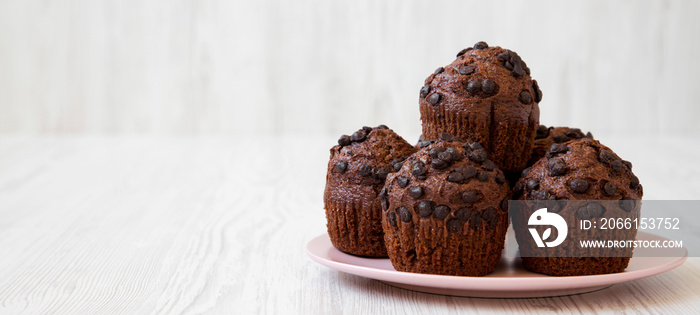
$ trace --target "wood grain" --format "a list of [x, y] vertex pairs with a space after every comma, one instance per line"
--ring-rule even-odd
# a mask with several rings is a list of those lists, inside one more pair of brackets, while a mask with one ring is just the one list
[[134, 133], [178, 135], [313, 132], [339, 134], [366, 125], [386, 124], [414, 140], [420, 132], [417, 96], [424, 79], [438, 67], [450, 63], [458, 51], [480, 40], [516, 50], [527, 62], [543, 90], [542, 122], [549, 125], [574, 125], [599, 133], [645, 132], [650, 134], [699, 131], [700, 108], [694, 88], [700, 84], [700, 62], [695, 53], [700, 50], [699, 2], [691, 0], [639, 0], [441, 1], [292, 1], [155, 1], [5, 0], [0, 3], [0, 132], [17, 134], [111, 134]]
[[[299, 314], [374, 313], [404, 314], [409, 313], [450, 314], [468, 312], [537, 314], [555, 312], [578, 313], [600, 312], [659, 313], [697, 313], [700, 309], [697, 288], [700, 283], [700, 259], [692, 258], [681, 267], [658, 276], [622, 284], [591, 294], [539, 299], [475, 299], [424, 294], [391, 287], [379, 282], [337, 272], [310, 261], [302, 251], [308, 240], [326, 231], [322, 199], [328, 150], [335, 138], [294, 136], [238, 138], [224, 137], [4, 137], [0, 139], [0, 314], [146, 314], [205, 313], [220, 314], [295, 313]], [[650, 199], [698, 199], [700, 185], [688, 185], [684, 180], [700, 178], [700, 169], [687, 162], [700, 159], [699, 149], [683, 146], [684, 139], [608, 138], [624, 157], [633, 161]], [[654, 148], [660, 145], [684, 154], [671, 162], [689, 164], [680, 180]]]

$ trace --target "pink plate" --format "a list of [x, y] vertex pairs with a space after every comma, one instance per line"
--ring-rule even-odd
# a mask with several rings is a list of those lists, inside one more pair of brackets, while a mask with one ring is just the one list
[[[517, 259], [503, 257], [495, 272], [483, 277], [470, 277], [437, 275], [400, 272], [395, 270], [388, 259], [369, 258], [353, 256], [339, 251], [333, 247], [327, 234], [323, 234], [311, 240], [306, 247], [306, 253], [313, 260], [328, 267], [351, 274], [378, 280], [396, 287], [429, 293], [459, 296], [498, 298], [517, 298], [558, 296], [589, 292], [605, 288], [615, 284], [656, 275], [680, 266], [687, 258], [687, 251], [683, 248], [677, 257], [633, 257], [627, 269], [622, 273], [586, 276], [554, 277], [530, 272], [522, 267]], [[658, 236], [640, 231], [637, 236], [637, 240], [649, 240], [664, 239]]]

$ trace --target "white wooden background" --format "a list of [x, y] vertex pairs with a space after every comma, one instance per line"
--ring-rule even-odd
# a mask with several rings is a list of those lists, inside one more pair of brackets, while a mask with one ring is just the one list
[[227, 134], [307, 132], [346, 133], [364, 125], [388, 124], [408, 138], [416, 138], [420, 130], [417, 97], [424, 78], [436, 68], [452, 61], [457, 51], [480, 40], [516, 50], [526, 60], [544, 92], [541, 121], [548, 124], [570, 124], [606, 134], [637, 132], [669, 134], [700, 131], [700, 99], [697, 92], [700, 69], [700, 2], [692, 0], [452, 1], [383, 1], [361, 0], [321, 1], [304, 0], [292, 1], [270, 0], [253, 1], [195, 0], [167, 1], [78, 0], [70, 1], [0, 0], [0, 132], [14, 134]]

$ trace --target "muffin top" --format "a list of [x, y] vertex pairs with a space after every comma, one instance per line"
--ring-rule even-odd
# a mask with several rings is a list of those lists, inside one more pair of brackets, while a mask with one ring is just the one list
[[[530, 70], [516, 52], [498, 47], [490, 47], [484, 42], [478, 42], [473, 47], [467, 48], [459, 52], [455, 61], [444, 67], [439, 68], [425, 80], [425, 84], [420, 91], [420, 104], [428, 108], [433, 108], [437, 111], [440, 107], [455, 111], [492, 111], [492, 104], [501, 104], [508, 107], [498, 109], [506, 109], [513, 112], [511, 119], [515, 119], [522, 123], [527, 123], [532, 111], [540, 112], [537, 104], [541, 101], [542, 93], [536, 81], [532, 80], [530, 76]], [[488, 98], [489, 102], [482, 102]]]
[[563, 143], [553, 143], [545, 153], [545, 157], [536, 162], [533, 166], [525, 170], [514, 188], [515, 198], [522, 200], [622, 200], [626, 199], [641, 200], [643, 193], [643, 188], [638, 179], [632, 172], [632, 164], [628, 161], [623, 160], [609, 148], [596, 140], [584, 138]]
[[585, 138], [594, 139], [593, 135], [588, 131], [585, 135], [579, 128], [561, 127], [549, 127], [542, 125], [540, 125], [537, 130], [533, 150], [532, 156], [528, 163], [528, 167], [532, 165], [538, 160], [541, 159], [552, 144], [557, 143], [563, 143], [571, 140]]
[[335, 185], [348, 184], [353, 185], [376, 186], [378, 191], [384, 183], [387, 175], [400, 169], [403, 162], [408, 156], [414, 153], [416, 149], [384, 124], [374, 128], [370, 127], [364, 127], [350, 135], [344, 135], [339, 138], [338, 144], [330, 149], [331, 157], [328, 165], [327, 182]]
[[465, 142], [444, 133], [439, 140], [421, 141], [421, 150], [409, 157], [399, 171], [388, 175], [386, 185], [379, 195], [383, 210], [389, 211], [387, 218], [392, 226], [396, 226], [397, 220], [408, 222], [422, 218], [433, 218], [440, 221], [446, 220], [448, 230], [455, 232], [462, 229], [462, 223], [469, 221], [471, 227], [478, 228], [483, 221], [488, 226], [496, 224], [496, 218], [499, 213], [505, 212], [510, 191], [503, 174], [487, 156], [486, 152], [478, 143], [470, 141]]

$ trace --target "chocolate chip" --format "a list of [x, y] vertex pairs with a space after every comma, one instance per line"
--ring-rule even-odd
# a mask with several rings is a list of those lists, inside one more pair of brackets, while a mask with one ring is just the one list
[[474, 49], [471, 47], [463, 49], [455, 56], [458, 57], [459, 57], [463, 55], [470, 50]]
[[348, 165], [348, 163], [344, 161], [340, 161], [336, 163], [334, 167], [334, 172], [343, 174], [346, 170]]
[[423, 98], [424, 98], [429, 94], [431, 89], [429, 85], [424, 85], [420, 90], [420, 97]]
[[630, 187], [632, 189], [637, 189], [640, 183], [638, 177], [634, 175], [632, 175], [630, 182], [629, 188]]
[[503, 199], [500, 203], [500, 209], [505, 212], [507, 212], [509, 207], [509, 203], [507, 199]]
[[482, 182], [486, 182], [488, 179], [488, 174], [484, 171], [479, 171], [477, 177], [478, 180]]
[[558, 158], [549, 161], [550, 175], [551, 176], [560, 176], [565, 174], [568, 170], [568, 169], [565, 163], [562, 159]]
[[436, 148], [431, 148], [429, 152], [429, 156], [432, 158], [438, 158], [438, 155], [443, 152], [445, 151], [445, 149], [441, 147], [434, 147]]
[[476, 191], [472, 190], [468, 190], [463, 192], [462, 191], [461, 198], [464, 202], [469, 204], [473, 203], [477, 201], [478, 195]]
[[397, 227], [397, 217], [395, 212], [393, 211], [395, 210], [390, 210], [387, 215], [387, 219], [389, 223], [392, 227]]
[[364, 130], [366, 134], [369, 135], [373, 129], [372, 127], [367, 126], [363, 126], [362, 128], [363, 132]]
[[441, 67], [437, 68], [434, 72], [435, 75], [437, 75], [443, 72], [444, 72], [444, 67]]
[[612, 152], [608, 150], [604, 149], [600, 151], [599, 157], [599, 161], [600, 161], [607, 164], [611, 163], [612, 161], [619, 160], [619, 158]]
[[487, 95], [491, 95], [495, 92], [496, 86], [495, 82], [494, 81], [490, 79], [487, 79], [482, 82], [482, 92]]
[[448, 220], [446, 226], [447, 226], [447, 230], [452, 233], [458, 233], [460, 232], [462, 228], [463, 222], [458, 219], [453, 219], [455, 218]]
[[543, 125], [539, 125], [536, 132], [536, 138], [534, 139], [539, 139], [546, 138], [549, 134], [549, 128]]
[[591, 132], [587, 132], [585, 137], [590, 139], [594, 139], [594, 138]]
[[439, 102], [441, 98], [441, 94], [436, 92], [436, 93], [431, 94], [428, 98], [428, 102], [432, 105], [437, 105]]
[[632, 170], [632, 163], [629, 161], [623, 160], [622, 163], [630, 170]]
[[529, 190], [537, 190], [539, 187], [539, 180], [537, 179], [531, 178], [526, 180], [526, 188]]
[[[561, 201], [554, 203], [550, 203], [547, 205], [544, 206], [548, 206], [548, 211], [557, 213], [563, 210], [566, 206], [565, 201]], [[555, 200], [557, 199], [556, 196], [550, 196], [555, 198], [554, 199], [550, 198], [550, 200]]]
[[431, 164], [435, 169], [443, 169], [447, 167], [448, 165], [449, 164], [445, 161], [441, 159], [432, 159]]
[[477, 149], [479, 150], [474, 150], [469, 153], [468, 155], [469, 159], [475, 162], [479, 163], [483, 162], [487, 159], [487, 155], [486, 151], [482, 149]]
[[469, 140], [462, 146], [466, 149], [475, 150], [483, 149], [483, 148], [480, 143], [470, 140]]
[[512, 63], [508, 61], [507, 61], [504, 63], [504, 67], [508, 70], [512, 71], [514, 67]]
[[442, 141], [446, 141], [448, 142], [453, 140], [453, 136], [451, 134], [447, 133], [441, 133], [439, 137]]
[[421, 217], [425, 218], [429, 217], [433, 213], [433, 209], [435, 206], [434, 202], [427, 200], [423, 200], [418, 202], [416, 207], [417, 209], [416, 213], [417, 212], [420, 216]]
[[499, 53], [497, 56], [497, 58], [504, 61], [509, 59], [508, 54], [504, 53]]
[[471, 228], [475, 230], [478, 230], [481, 224], [482, 220], [481, 214], [477, 212], [473, 212], [469, 222]]
[[434, 217], [439, 220], [442, 220], [446, 218], [449, 214], [451, 210], [448, 206], [444, 205], [437, 205], [433, 210]]
[[404, 162], [407, 157], [408, 156], [402, 156], [400, 157], [395, 159], [390, 162], [391, 165], [394, 170], [395, 171], [399, 171], [403, 165]]
[[412, 171], [411, 171], [413, 175], [420, 179], [424, 179], [427, 171], [427, 169], [425, 165], [422, 161], [415, 161], [412, 166]]
[[483, 164], [483, 166], [486, 170], [491, 171], [495, 169], [496, 167], [496, 165], [490, 160], [486, 160]]
[[459, 74], [464, 75], [468, 75], [472, 74], [475, 70], [475, 67], [470, 65], [466, 65], [459, 68]]
[[383, 187], [379, 194], [379, 198], [381, 206], [383, 210], [384, 211], [388, 210], [389, 206], [388, 193], [386, 187]]
[[447, 178], [447, 181], [457, 183], [459, 183], [465, 180], [463, 173], [458, 171], [454, 171], [450, 173]]
[[521, 91], [520, 95], [519, 93], [519, 98], [518, 98], [521, 103], [526, 104], [526, 105], [531, 103], [532, 102], [532, 98], [530, 92], [526, 91]]
[[399, 187], [404, 188], [409, 184], [410, 180], [411, 179], [402, 176], [398, 176], [397, 179], [397, 183]]
[[373, 173], [374, 177], [378, 179], [384, 180], [390, 172], [390, 169], [386, 167], [380, 167], [376, 169], [375, 169]]
[[[458, 156], [457, 155], [453, 148], [452, 151], [447, 151], [439, 153], [437, 156], [439, 159], [449, 163], [449, 162], [453, 161], [454, 157]], [[454, 154], [452, 153], [455, 152]]]
[[383, 124], [380, 125], [374, 128], [376, 129], [380, 129], [385, 130], [389, 129], [388, 126], [387, 126]]
[[463, 172], [462, 172], [465, 179], [469, 179], [477, 175], [477, 169], [473, 166], [470, 165], [463, 168]]
[[589, 186], [588, 181], [587, 181], [583, 179], [573, 179], [569, 184], [569, 188], [570, 186], [571, 190], [577, 193], [584, 193], [588, 190]]
[[372, 175], [372, 169], [369, 165], [363, 164], [358, 168], [358, 173], [359, 175], [364, 177]]
[[569, 137], [566, 135], [562, 134], [558, 134], [553, 136], [553, 140], [557, 143], [561, 143], [569, 141]]
[[636, 201], [628, 198], [624, 199], [626, 200], [620, 200], [618, 203], [619, 207], [624, 211], [626, 212], [630, 212], [635, 209], [636, 205]]
[[474, 80], [469, 81], [467, 85], [467, 90], [470, 94], [474, 95], [478, 93], [481, 89], [481, 81], [477, 79], [472, 79]]
[[579, 219], [588, 220], [593, 218], [602, 216], [605, 211], [605, 209], [598, 203], [591, 202], [583, 206], [576, 210], [576, 215]]
[[418, 142], [419, 148], [424, 148], [430, 145], [431, 143], [431, 141], [427, 140], [423, 141]]
[[365, 131], [363, 130], [358, 130], [352, 134], [351, 139], [353, 141], [360, 142], [365, 140], [367, 135]]
[[[540, 89], [536, 80], [533, 80], [533, 82], [534, 98], [535, 102], [538, 103], [541, 101], [543, 95], [541, 90]], [[529, 67], [527, 72], [529, 76]]]
[[547, 155], [549, 157], [551, 157], [556, 154], [560, 153], [564, 153], [568, 151], [568, 147], [564, 144], [554, 143], [556, 144], [552, 144], [548, 150]]
[[621, 161], [619, 160], [614, 160], [609, 163], [610, 168], [614, 171], [616, 172], [620, 172], [622, 169], [622, 165], [623, 165]]
[[352, 142], [351, 137], [347, 135], [342, 135], [338, 140], [338, 144], [342, 146], [346, 146], [351, 144]]
[[614, 183], [610, 182], [604, 183], [603, 190], [606, 196], [612, 196], [616, 194], [617, 192], [617, 187]]
[[474, 44], [473, 48], [476, 49], [484, 49], [489, 47], [487, 43], [483, 41], [480, 41], [475, 44]]
[[505, 183], [505, 177], [500, 173], [496, 175], [495, 178], [494, 177], [496, 183], [501, 184]]
[[470, 209], [466, 207], [463, 207], [454, 212], [455, 217], [460, 220], [466, 222], [469, 218], [471, 214], [471, 209]]
[[407, 223], [412, 221], [412, 214], [410, 210], [407, 208], [403, 206], [402, 206], [397, 209], [397, 211], [399, 216], [401, 220], [402, 221]]
[[524, 68], [522, 62], [517, 62], [514, 64], [513, 71], [514, 72], [512, 72], [515, 77], [519, 77], [524, 75], [525, 73]]
[[422, 188], [418, 186], [414, 186], [414, 187], [409, 188], [408, 192], [409, 196], [415, 199], [416, 199], [420, 198], [423, 194], [423, 190]]
[[584, 137], [584, 135], [580, 129], [575, 128], [570, 131], [566, 133], [566, 136], [574, 139], [579, 139], [583, 137]]
[[531, 196], [536, 200], [549, 200], [551, 196], [551, 195], [548, 191], [542, 190], [540, 191], [538, 191], [532, 192]]
[[485, 210], [484, 210], [482, 215], [482, 219], [487, 222], [489, 228], [491, 229], [495, 228], [496, 225], [498, 220], [497, 219], [497, 213], [495, 208], [491, 207], [490, 207]]
[[520, 177], [524, 177], [528, 175], [531, 169], [530, 167], [526, 168], [521, 171]]

